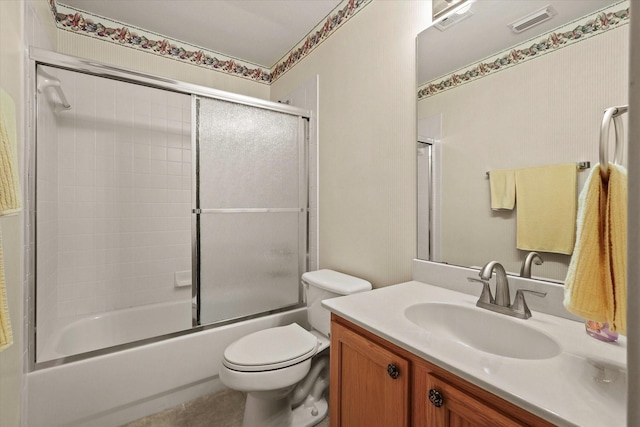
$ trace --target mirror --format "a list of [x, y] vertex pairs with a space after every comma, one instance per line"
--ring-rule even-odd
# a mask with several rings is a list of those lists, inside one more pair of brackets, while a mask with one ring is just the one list
[[[491, 260], [499, 260], [511, 274], [519, 274], [521, 264], [528, 252], [516, 249], [516, 210], [495, 211], [491, 210], [488, 171], [584, 162], [598, 163], [599, 132], [604, 110], [609, 107], [628, 104], [628, 1], [594, 0], [573, 1], [559, 0], [476, 0], [467, 13], [446, 17], [417, 36], [418, 130], [418, 258], [469, 267], [479, 267]], [[571, 255], [540, 251], [545, 264], [532, 266], [532, 277], [557, 282], [563, 282]], [[581, 190], [589, 171], [577, 171], [577, 193]]]

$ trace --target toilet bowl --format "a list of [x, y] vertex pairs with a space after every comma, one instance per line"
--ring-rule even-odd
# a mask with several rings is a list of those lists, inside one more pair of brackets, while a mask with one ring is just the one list
[[330, 313], [320, 305], [324, 299], [370, 290], [372, 285], [365, 280], [330, 270], [320, 270], [306, 273], [302, 277], [302, 283], [305, 287], [308, 315], [311, 330], [307, 330], [296, 323], [255, 332], [239, 339], [225, 349], [223, 363], [219, 373], [222, 383], [232, 389], [247, 392], [247, 398], [242, 427], [303, 427], [312, 426], [322, 421], [328, 411], [328, 404], [324, 395], [329, 383], [328, 355], [330, 328]]

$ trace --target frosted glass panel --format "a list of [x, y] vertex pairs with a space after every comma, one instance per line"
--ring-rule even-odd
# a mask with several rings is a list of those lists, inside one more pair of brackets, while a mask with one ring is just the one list
[[[199, 265], [200, 324], [227, 320], [265, 312], [297, 304], [300, 300], [300, 275], [305, 271], [306, 249], [306, 211], [300, 208], [307, 208], [304, 133], [301, 129], [299, 116], [219, 100], [200, 98], [198, 102], [197, 137], [198, 145], [198, 201], [196, 208], [200, 209], [198, 233], [200, 258]], [[276, 211], [264, 212], [268, 208]]]
[[200, 216], [201, 256], [200, 280], [201, 310], [201, 320], [202, 324], [263, 312], [295, 304], [299, 301], [299, 222], [301, 213], [287, 212], [279, 213], [206, 214]]
[[201, 99], [199, 111], [200, 201], [200, 208], [244, 208], [253, 207], [272, 208], [299, 207], [299, 117], [291, 115], [228, 102], [210, 99]]

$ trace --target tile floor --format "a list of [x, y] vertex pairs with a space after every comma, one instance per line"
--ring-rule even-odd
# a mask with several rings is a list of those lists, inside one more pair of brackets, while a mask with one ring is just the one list
[[[129, 423], [122, 427], [240, 427], [242, 423], [242, 415], [244, 410], [245, 396], [242, 392], [231, 390], [226, 390], [198, 398], [162, 412]], [[317, 427], [329, 427], [329, 421], [327, 416]]]

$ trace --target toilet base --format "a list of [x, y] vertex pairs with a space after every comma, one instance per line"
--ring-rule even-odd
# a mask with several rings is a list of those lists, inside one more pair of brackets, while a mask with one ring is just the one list
[[303, 404], [299, 406], [292, 411], [292, 415], [291, 427], [311, 427], [316, 425], [322, 421], [328, 414], [328, 403], [325, 397], [315, 401], [313, 407], [308, 407]]
[[316, 425], [322, 421], [328, 414], [328, 402], [324, 397], [314, 402], [309, 406], [303, 404], [292, 410], [288, 399], [282, 399], [276, 402], [257, 398], [253, 394], [248, 394], [247, 399], [247, 404], [252, 408], [245, 412], [242, 427], [311, 427]]

